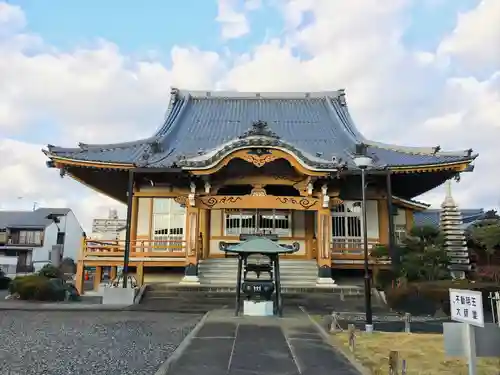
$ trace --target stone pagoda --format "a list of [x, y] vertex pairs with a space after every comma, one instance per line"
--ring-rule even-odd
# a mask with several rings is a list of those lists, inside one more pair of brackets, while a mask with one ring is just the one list
[[449, 269], [453, 279], [465, 279], [467, 271], [471, 270], [471, 265], [469, 253], [467, 246], [462, 216], [460, 211], [452, 196], [451, 189], [451, 181], [448, 181], [445, 199], [441, 206], [440, 222], [440, 226], [445, 238], [445, 246], [449, 260]]

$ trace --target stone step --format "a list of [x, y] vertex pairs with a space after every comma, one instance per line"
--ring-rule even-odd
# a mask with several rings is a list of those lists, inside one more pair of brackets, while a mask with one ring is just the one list
[[[232, 269], [237, 269], [237, 264], [218, 263], [215, 263], [211, 264], [199, 264], [199, 268], [202, 269], [213, 269], [217, 268]], [[281, 265], [280, 263], [280, 268], [281, 270], [286, 269], [304, 269], [317, 271], [317, 267], [316, 264], [295, 264]]]
[[[236, 280], [237, 276], [237, 272], [222, 272], [218, 270], [198, 270], [198, 277], [212, 277], [232, 279]], [[281, 271], [280, 274], [281, 279], [287, 278], [310, 279], [317, 279], [317, 272], [285, 272]], [[253, 278], [257, 277], [255, 273], [249, 271], [248, 276], [249, 278]], [[261, 278], [268, 278], [270, 274], [263, 272], [261, 274]], [[244, 274], [243, 271], [241, 277], [243, 278]], [[275, 273], [272, 274], [275, 276]]]
[[[223, 285], [217, 284], [207, 285], [188, 285], [176, 284], [158, 283], [156, 284], [151, 284], [147, 286], [147, 293], [166, 292], [180, 292], [189, 294], [194, 293], [234, 293], [236, 288], [236, 284], [229, 284]], [[327, 286], [317, 287], [316, 285], [312, 286], [301, 286], [299, 285], [287, 287], [285, 284], [281, 289], [283, 293], [297, 293], [310, 295], [319, 293], [329, 296], [340, 295], [349, 296], [347, 295], [359, 296], [363, 296], [363, 289], [358, 286]]]

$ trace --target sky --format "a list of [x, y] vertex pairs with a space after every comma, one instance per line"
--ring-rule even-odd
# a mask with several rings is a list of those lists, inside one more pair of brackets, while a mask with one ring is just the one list
[[[461, 208], [498, 208], [500, 199], [500, 0], [151, 0], [140, 2], [133, 0], [18, 0], [0, 1], [0, 209], [31, 209], [33, 205], [71, 208], [88, 231], [93, 217], [105, 217], [111, 207], [124, 214], [125, 206], [45, 167], [46, 158], [40, 150], [48, 144], [72, 147], [79, 143], [110, 143], [150, 136], [161, 124], [168, 105], [170, 88], [252, 91], [315, 91], [345, 88], [350, 111], [358, 128], [370, 140], [412, 146], [440, 146], [444, 150], [474, 149], [479, 154], [473, 173], [464, 174], [460, 182], [453, 185], [453, 194]], [[440, 187], [418, 198], [437, 207], [444, 199], [444, 188]]]

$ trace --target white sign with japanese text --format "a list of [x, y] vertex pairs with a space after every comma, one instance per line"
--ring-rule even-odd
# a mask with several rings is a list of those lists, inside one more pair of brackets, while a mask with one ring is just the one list
[[484, 313], [483, 308], [482, 293], [478, 291], [453, 289], [449, 289], [450, 298], [451, 318], [452, 320], [480, 327], [484, 327]]

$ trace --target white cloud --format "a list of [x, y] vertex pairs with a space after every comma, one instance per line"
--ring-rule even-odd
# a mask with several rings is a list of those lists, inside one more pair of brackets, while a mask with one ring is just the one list
[[[244, 9], [242, 10], [238, 10], [239, 0], [218, 0], [218, 12], [216, 21], [220, 23], [222, 28], [221, 32], [223, 39], [231, 39], [238, 38], [249, 33], [250, 31], [250, 26]], [[249, 11], [255, 5], [255, 1], [252, 1], [248, 3], [249, 5]]]
[[23, 10], [18, 6], [13, 6], [3, 2], [0, 5], [0, 37], [8, 33], [12, 33], [17, 31], [25, 27], [26, 23], [26, 19]]
[[482, 0], [477, 7], [460, 15], [456, 27], [450, 35], [443, 40], [439, 47], [439, 53], [446, 56], [447, 55], [458, 58], [464, 65], [471, 69], [477, 67], [480, 69], [487, 67], [491, 69], [497, 69], [500, 65], [500, 1], [496, 0]]
[[[42, 146], [12, 139], [32, 139], [36, 133], [37, 142], [71, 146], [79, 141], [105, 143], [150, 135], [162, 121], [169, 99], [170, 86], [200, 89], [219, 87], [261, 91], [308, 90], [347, 88], [348, 100], [355, 122], [368, 137], [385, 142], [430, 146], [440, 144], [444, 149], [473, 148], [480, 153], [475, 172], [466, 176], [453, 190], [461, 207], [496, 206], [500, 197], [500, 179], [495, 172], [498, 155], [496, 140], [500, 138], [500, 61], [471, 50], [456, 48], [467, 44], [467, 35], [455, 32], [447, 37], [436, 54], [408, 49], [400, 40], [406, 26], [410, 0], [285, 0], [282, 11], [287, 24], [284, 38], [267, 41], [244, 54], [223, 56], [214, 52], [176, 46], [171, 50], [172, 68], [167, 68], [156, 60], [140, 61], [124, 54], [110, 41], [101, 41], [92, 46], [76, 46], [70, 51], [59, 51], [25, 29], [24, 13], [18, 8], [0, 2], [0, 149], [2, 182], [0, 189], [4, 208], [31, 207], [33, 201], [47, 205], [70, 206], [88, 229], [92, 216], [106, 215], [109, 207], [118, 206], [123, 214], [123, 206], [91, 191], [68, 178], [60, 179], [55, 170], [46, 169]], [[461, 59], [481, 57], [475, 61], [474, 69], [461, 76], [454, 76], [454, 58], [446, 68], [441, 61], [443, 56], [457, 56], [460, 49]], [[231, 5], [226, 0], [225, 16], [220, 19], [223, 27], [239, 23], [231, 21]], [[442, 201], [443, 192], [437, 191], [422, 197], [437, 205]], [[499, 72], [475, 77], [482, 64]], [[297, 49], [307, 52], [310, 57], [300, 59], [292, 52]], [[313, 21], [302, 25], [306, 12], [313, 17]], [[483, 15], [483, 25], [491, 18], [489, 13]], [[236, 27], [225, 36], [241, 33]], [[51, 124], [51, 131], [45, 131], [41, 125]], [[444, 49], [446, 43], [456, 47]]]

